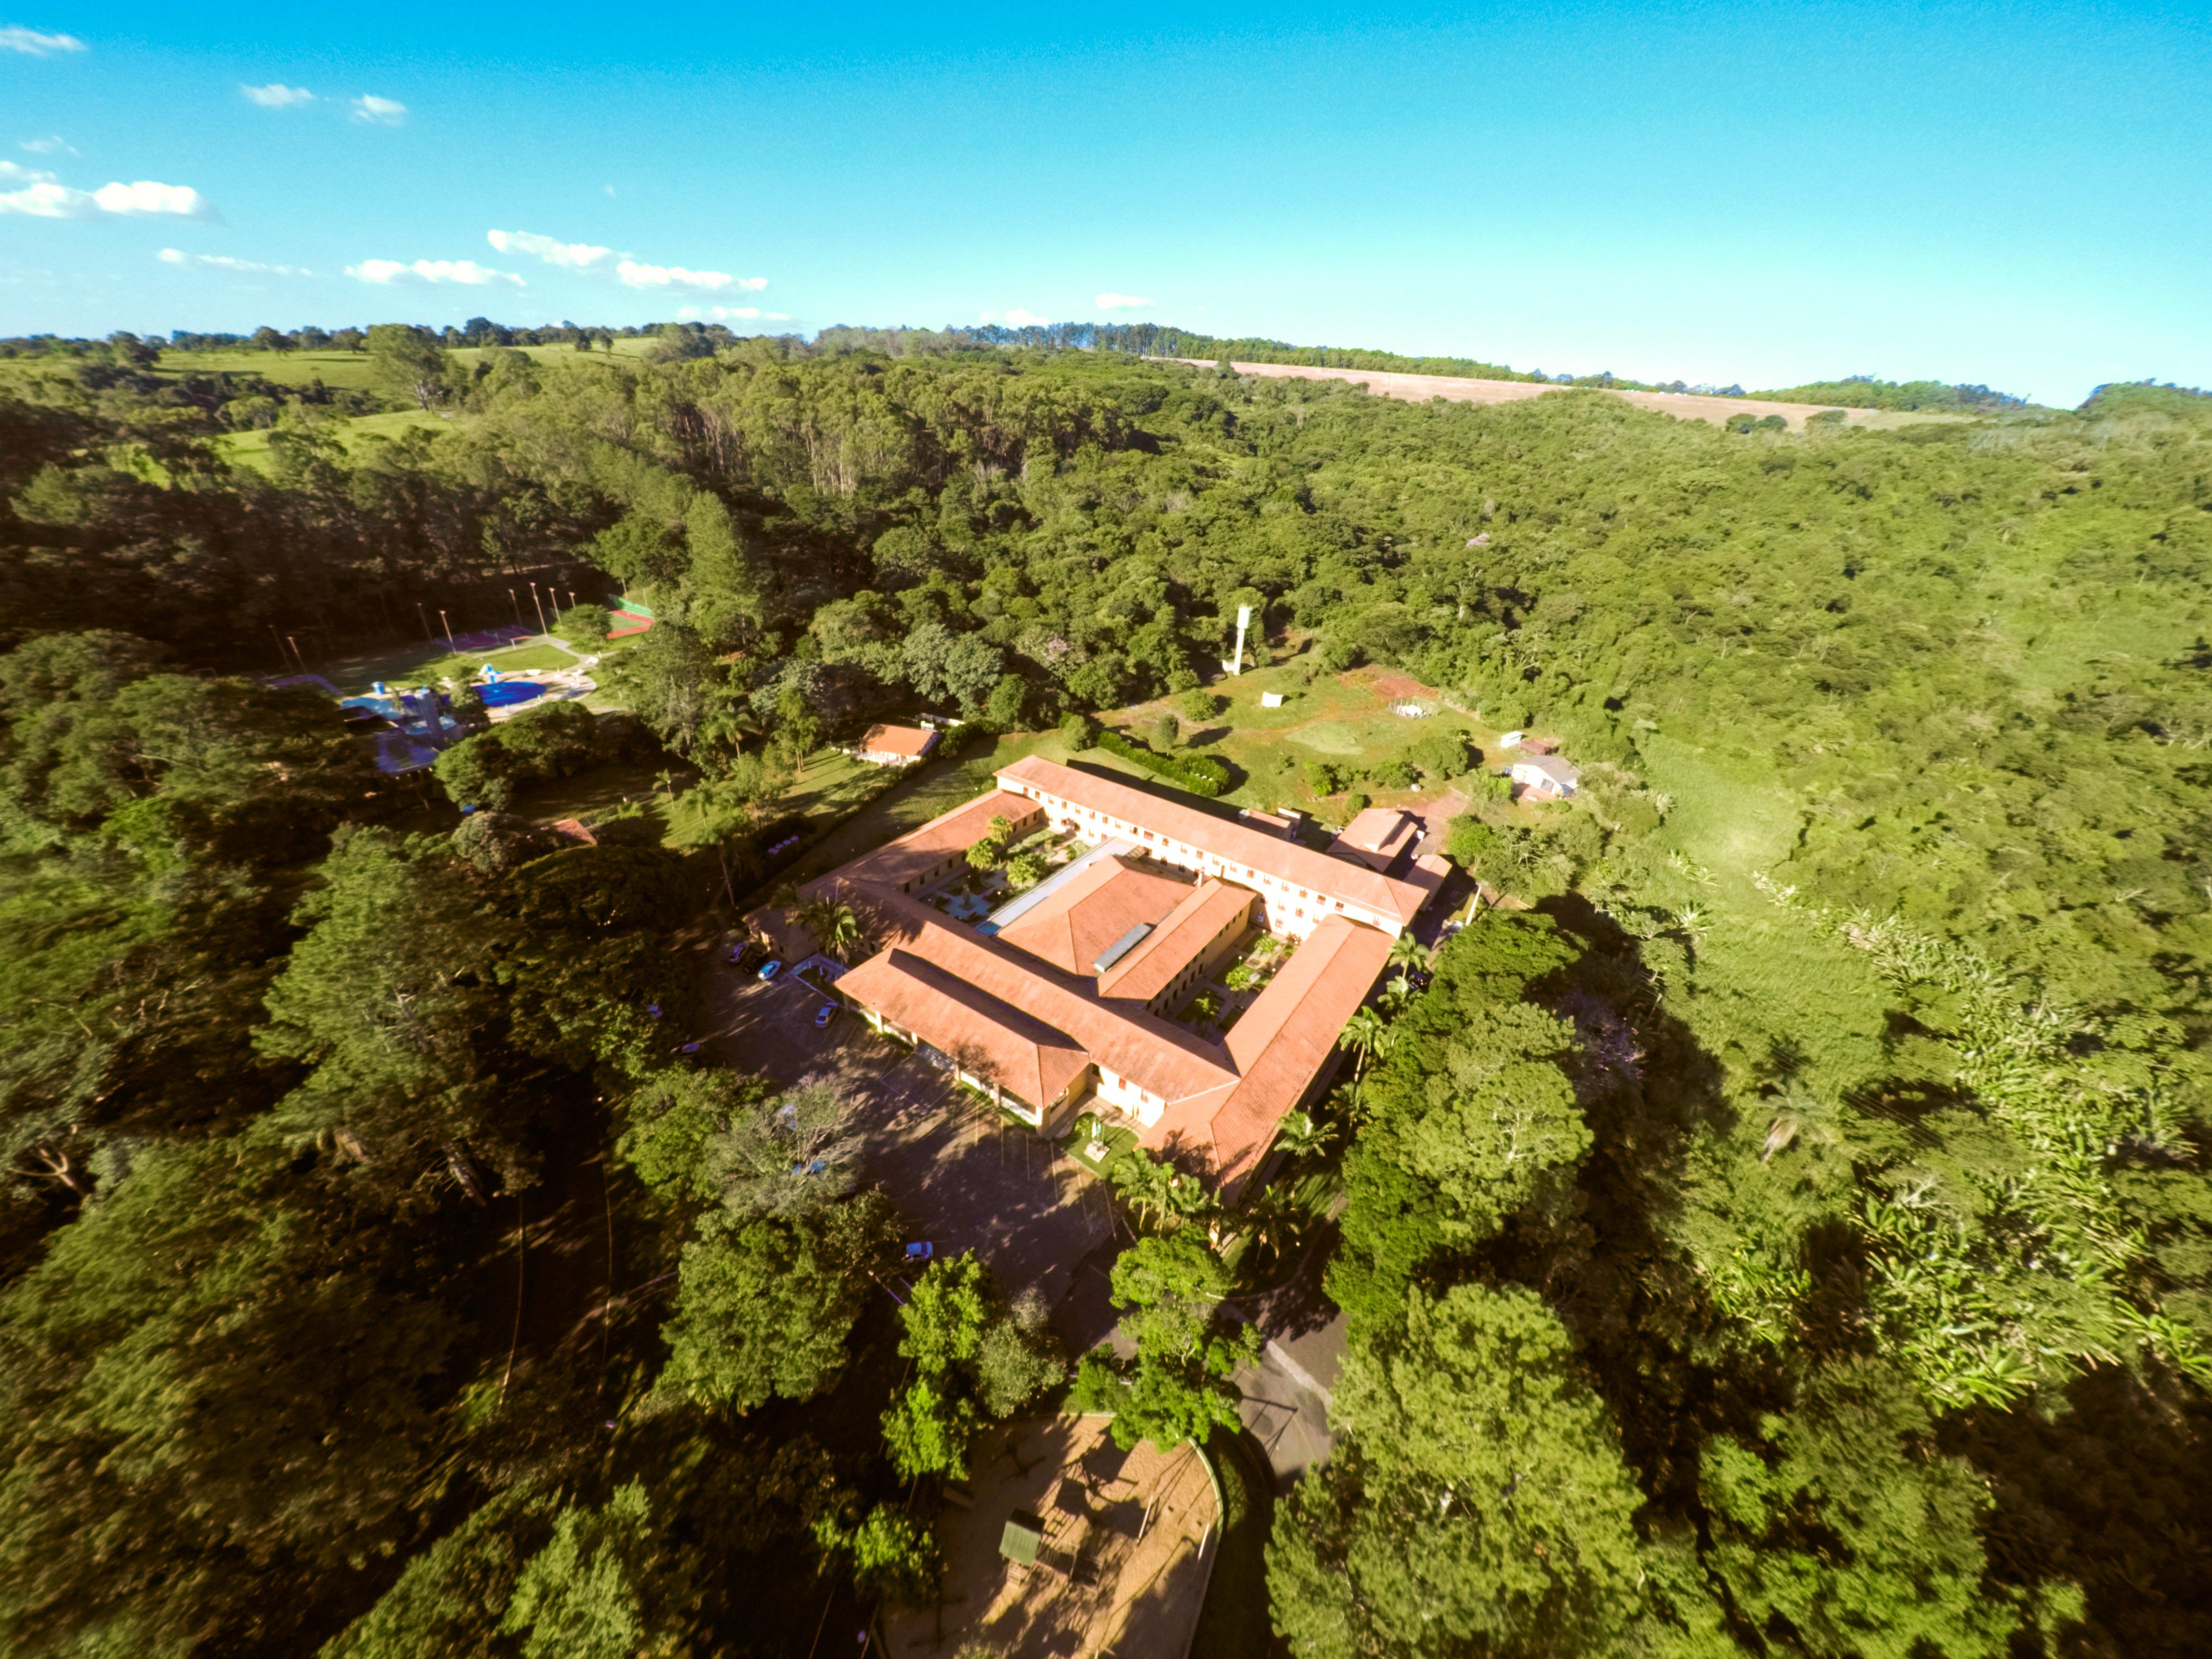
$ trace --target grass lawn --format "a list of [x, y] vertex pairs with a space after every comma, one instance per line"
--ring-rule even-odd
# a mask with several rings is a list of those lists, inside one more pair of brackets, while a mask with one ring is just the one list
[[256, 374], [277, 384], [305, 386], [319, 380], [333, 388], [368, 389], [371, 386], [367, 354], [331, 350], [279, 352], [246, 349], [216, 352], [162, 351], [155, 367], [160, 373], [176, 374], [224, 373]]
[[1009, 733], [987, 744], [979, 741], [956, 757], [931, 761], [914, 769], [887, 793], [867, 805], [801, 859], [787, 874], [794, 882], [806, 881], [899, 836], [991, 788], [995, 771], [1033, 752], [1059, 761], [1068, 753], [1056, 732]]
[[1274, 1499], [1270, 1472], [1259, 1448], [1248, 1434], [1230, 1435], [1217, 1430], [1203, 1448], [1219, 1480], [1223, 1501], [1222, 1529], [1212, 1568], [1189, 1650], [1190, 1659], [1273, 1659], [1288, 1650], [1273, 1634], [1269, 1612], [1264, 1551], [1272, 1528]]
[[[1162, 711], [1175, 713], [1182, 723], [1186, 748], [1226, 761], [1243, 775], [1237, 786], [1219, 799], [1232, 807], [1293, 807], [1323, 818], [1342, 820], [1344, 797], [1319, 798], [1309, 788], [1304, 770], [1306, 762], [1326, 761], [1352, 767], [1398, 755], [1413, 740], [1433, 731], [1464, 730], [1493, 764], [1498, 732], [1485, 720], [1444, 704], [1433, 691], [1413, 694], [1438, 711], [1424, 718], [1406, 718], [1389, 713], [1391, 676], [1385, 671], [1362, 669], [1334, 675], [1321, 668], [1310, 651], [1279, 665], [1218, 680], [1207, 689], [1229, 702], [1224, 713], [1202, 722], [1184, 715], [1171, 696], [1118, 714], [1109, 721], [1147, 741], [1146, 723]], [[1432, 781], [1425, 791], [1384, 791], [1370, 783], [1353, 786], [1379, 805], [1417, 805], [1437, 792]], [[1283, 695], [1283, 706], [1265, 708], [1260, 700], [1266, 692]]]
[[[776, 801], [763, 809], [759, 821], [765, 824], [787, 817], [803, 817], [815, 830], [824, 829], [870, 800], [884, 786], [880, 769], [854, 759], [842, 750], [826, 747], [811, 753], [800, 775]], [[669, 809], [667, 844], [680, 847], [702, 843], [707, 838], [699, 813], [689, 805], [689, 797], [678, 799]]]
[[438, 685], [442, 678], [465, 681], [488, 662], [504, 674], [552, 671], [577, 665], [578, 658], [558, 646], [526, 641], [517, 647], [488, 652], [455, 654], [450, 652], [442, 640], [392, 646], [354, 657], [313, 664], [312, 669], [331, 681], [343, 696], [366, 693], [374, 683]]
[[553, 781], [521, 793], [512, 811], [544, 823], [568, 817], [586, 819], [631, 802], [641, 802], [661, 824], [665, 844], [684, 846], [675, 828], [682, 804], [680, 797], [672, 803], [663, 785], [664, 775], [680, 788], [694, 780], [695, 774], [672, 757], [663, 760], [642, 760], [601, 766], [568, 779]]
[[[307, 386], [319, 380], [332, 388], [373, 389], [368, 353], [331, 350], [279, 352], [244, 349], [216, 352], [163, 351], [156, 365], [157, 372], [175, 374], [219, 373], [255, 374], [277, 384]], [[539, 363], [606, 363], [610, 354], [601, 350], [578, 352], [570, 345], [517, 347]], [[641, 359], [654, 343], [650, 338], [617, 339], [613, 356]], [[461, 365], [472, 368], [483, 354], [479, 348], [458, 348], [448, 354]]]
[[[469, 418], [459, 415], [450, 421], [428, 410], [409, 410], [382, 412], [346, 419], [338, 423], [337, 437], [349, 453], [357, 455], [370, 441], [392, 440], [411, 429], [450, 432]], [[268, 462], [270, 433], [263, 428], [222, 434], [214, 441], [219, 452], [234, 465], [264, 469]]]

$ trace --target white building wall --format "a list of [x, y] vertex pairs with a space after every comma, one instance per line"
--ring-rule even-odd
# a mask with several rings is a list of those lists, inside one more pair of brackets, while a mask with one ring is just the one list
[[1403, 929], [1398, 920], [1358, 904], [1328, 898], [1237, 863], [1164, 837], [1141, 826], [1082, 807], [1024, 785], [1018, 791], [1043, 807], [1054, 830], [1071, 831], [1094, 840], [1121, 838], [1133, 842], [1139, 850], [1164, 862], [1205, 876], [1215, 877], [1250, 889], [1260, 896], [1254, 920], [1272, 933], [1301, 941], [1325, 918], [1337, 914], [1395, 936]]
[[1101, 1066], [1097, 1068], [1097, 1093], [1099, 1098], [1130, 1115], [1147, 1127], [1156, 1123], [1163, 1114], [1164, 1103], [1159, 1097], [1148, 1095], [1136, 1085]]

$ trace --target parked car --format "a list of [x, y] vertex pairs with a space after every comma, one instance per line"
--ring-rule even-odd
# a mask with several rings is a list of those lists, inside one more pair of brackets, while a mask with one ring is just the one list
[[757, 978], [763, 981], [772, 981], [781, 969], [783, 964], [780, 959], [771, 959], [758, 970]]
[[904, 1248], [905, 1261], [909, 1263], [927, 1263], [933, 1258], [933, 1243], [927, 1241], [908, 1243]]
[[838, 1011], [837, 1004], [825, 1003], [817, 1012], [814, 1018], [814, 1025], [818, 1030], [826, 1028], [835, 1018]]

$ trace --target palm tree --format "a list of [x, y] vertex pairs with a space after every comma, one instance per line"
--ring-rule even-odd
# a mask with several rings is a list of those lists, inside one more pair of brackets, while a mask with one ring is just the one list
[[863, 940], [865, 931], [858, 915], [850, 905], [825, 896], [800, 903], [792, 912], [792, 919], [815, 939], [818, 949], [842, 963], [848, 962], [850, 951]]
[[1388, 957], [1388, 964], [1399, 969], [1399, 984], [1406, 984], [1411, 972], [1417, 969], [1425, 971], [1431, 969], [1435, 954], [1422, 945], [1411, 933], [1401, 933], [1393, 939]]
[[1344, 1029], [1340, 1041], [1358, 1055], [1354, 1079], [1355, 1089], [1368, 1061], [1374, 1055], [1386, 1052], [1389, 1042], [1389, 1028], [1372, 1008], [1363, 1006], [1353, 1014]]
[[1133, 1150], [1112, 1167], [1109, 1179], [1127, 1204], [1142, 1218], [1155, 1212], [1164, 1217], [1170, 1212], [1171, 1167], [1150, 1158], [1139, 1151]]
[[1275, 1145], [1293, 1162], [1319, 1156], [1335, 1140], [1338, 1133], [1334, 1126], [1322, 1123], [1307, 1111], [1289, 1113], [1278, 1126]]
[[1269, 1186], [1251, 1195], [1237, 1219], [1251, 1231], [1255, 1247], [1278, 1259], [1300, 1241], [1313, 1217], [1290, 1193], [1279, 1186]]

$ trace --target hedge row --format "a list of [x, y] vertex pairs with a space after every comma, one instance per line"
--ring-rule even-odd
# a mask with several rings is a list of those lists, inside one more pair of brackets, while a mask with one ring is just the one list
[[1230, 775], [1223, 763], [1208, 757], [1163, 755], [1140, 746], [1115, 731], [1106, 731], [1098, 738], [1097, 747], [1133, 763], [1200, 796], [1209, 798], [1217, 797], [1230, 787]]

